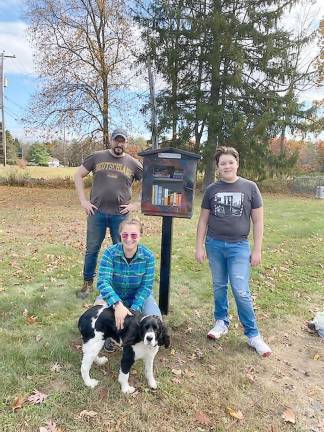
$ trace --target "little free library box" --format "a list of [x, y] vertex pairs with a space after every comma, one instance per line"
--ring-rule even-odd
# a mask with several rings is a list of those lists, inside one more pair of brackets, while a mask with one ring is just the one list
[[145, 215], [160, 216], [169, 216], [185, 218], [191, 218], [192, 214], [194, 194], [196, 182], [196, 177], [197, 163], [200, 158], [198, 154], [170, 147], [144, 151], [137, 154], [143, 157], [143, 171], [142, 200], [141, 205], [142, 211]]

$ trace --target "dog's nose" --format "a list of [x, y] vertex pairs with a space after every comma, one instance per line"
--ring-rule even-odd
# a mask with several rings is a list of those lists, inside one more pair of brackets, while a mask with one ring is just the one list
[[151, 336], [147, 336], [146, 338], [148, 342], [151, 342], [153, 339], [153, 337]]

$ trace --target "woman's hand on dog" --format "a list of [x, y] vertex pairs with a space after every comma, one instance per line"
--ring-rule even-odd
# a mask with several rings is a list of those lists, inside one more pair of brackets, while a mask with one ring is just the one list
[[115, 321], [117, 329], [118, 330], [122, 330], [124, 327], [124, 321], [127, 315], [132, 315], [132, 313], [122, 304], [124, 303], [120, 302], [116, 304], [115, 309]]

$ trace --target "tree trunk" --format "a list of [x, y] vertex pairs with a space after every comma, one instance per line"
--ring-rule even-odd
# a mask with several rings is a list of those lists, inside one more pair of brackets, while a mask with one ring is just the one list
[[108, 97], [109, 97], [108, 92], [108, 85], [106, 80], [103, 80], [103, 105], [102, 114], [103, 120], [102, 118], [103, 132], [103, 149], [108, 149], [109, 147], [109, 134], [108, 115], [108, 102], [109, 104]]
[[[203, 187], [204, 191], [207, 186], [215, 181], [215, 172], [216, 168], [214, 158], [214, 154], [216, 149], [219, 144], [219, 136], [221, 132], [222, 122], [222, 116], [219, 105], [221, 81], [220, 72], [220, 66], [221, 62], [220, 55], [219, 37], [217, 37], [217, 29], [215, 30], [215, 44], [212, 51], [212, 59], [213, 59], [211, 71], [211, 86], [209, 103], [208, 126], [208, 135], [207, 148], [205, 153], [206, 167], [203, 183]], [[221, 7], [218, 1], [216, 2], [219, 9]]]
[[215, 163], [214, 158], [209, 158], [207, 162], [207, 163], [204, 175], [203, 184], [203, 192], [207, 187], [207, 186], [215, 181]]

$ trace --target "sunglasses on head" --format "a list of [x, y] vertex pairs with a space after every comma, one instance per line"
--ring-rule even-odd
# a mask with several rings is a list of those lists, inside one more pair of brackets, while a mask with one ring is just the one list
[[130, 237], [133, 241], [134, 240], [138, 239], [139, 235], [138, 233], [121, 233], [121, 237], [123, 240], [127, 240], [130, 235]]

